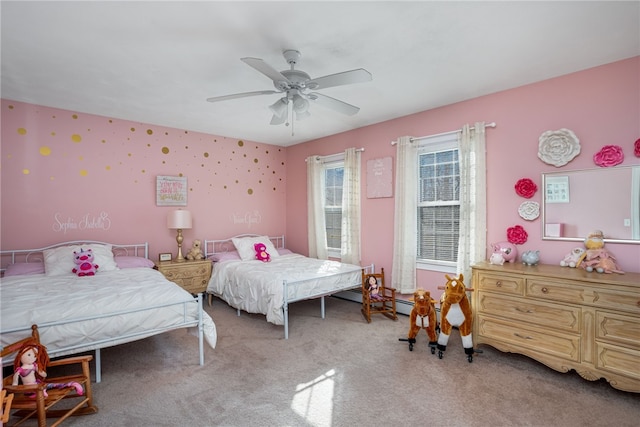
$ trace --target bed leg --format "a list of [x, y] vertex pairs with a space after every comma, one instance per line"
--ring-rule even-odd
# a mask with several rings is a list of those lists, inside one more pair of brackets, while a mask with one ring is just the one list
[[95, 350], [95, 359], [94, 357], [95, 363], [95, 367], [96, 383], [100, 383], [101, 381], [101, 352], [99, 348]]
[[325, 317], [325, 298], [323, 295], [321, 298], [321, 318], [324, 319]]
[[285, 302], [283, 306], [284, 328], [284, 339], [288, 339], [288, 325], [289, 327], [288, 320], [288, 304], [285, 300]]
[[198, 301], [199, 308], [198, 313], [198, 329], [199, 351], [199, 363], [202, 367], [204, 364], [204, 344], [203, 335], [204, 337], [203, 330], [203, 294], [199, 293], [197, 297]]

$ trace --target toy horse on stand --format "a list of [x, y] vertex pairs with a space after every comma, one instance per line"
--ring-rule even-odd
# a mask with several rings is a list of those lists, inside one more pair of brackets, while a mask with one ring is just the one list
[[441, 300], [441, 330], [437, 341], [438, 357], [442, 359], [453, 326], [458, 327], [461, 336], [463, 347], [469, 363], [472, 362], [474, 352], [472, 334], [472, 310], [466, 292], [474, 290], [465, 287], [463, 273], [456, 278], [445, 275], [447, 282], [445, 287], [438, 287], [445, 290]]
[[425, 330], [429, 338], [429, 346], [432, 354], [435, 354], [437, 339], [436, 332], [438, 328], [435, 306], [435, 300], [431, 299], [430, 292], [418, 287], [414, 293], [413, 302], [414, 300], [414, 306], [410, 314], [410, 326], [407, 339], [399, 339], [402, 341], [408, 341], [409, 345], [409, 350], [413, 352], [413, 347], [416, 342], [416, 337], [421, 329]]

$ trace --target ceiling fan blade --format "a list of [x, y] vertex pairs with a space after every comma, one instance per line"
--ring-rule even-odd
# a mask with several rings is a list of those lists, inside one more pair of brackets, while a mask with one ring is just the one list
[[306, 84], [306, 87], [313, 90], [321, 89], [343, 85], [371, 81], [373, 76], [366, 70], [361, 68], [330, 75], [309, 80]]
[[290, 83], [287, 77], [286, 77], [261, 59], [248, 57], [242, 58], [240, 59], [245, 63], [268, 77], [275, 82], [283, 82]]
[[349, 116], [354, 115], [359, 112], [360, 108], [336, 99], [319, 93], [313, 92], [308, 95], [308, 99], [318, 104]]
[[212, 97], [205, 99], [209, 102], [215, 102], [247, 97], [261, 95], [266, 95], [271, 94], [282, 93], [274, 90], [266, 90], [264, 91], [257, 91], [241, 93], [234, 94], [215, 97]]

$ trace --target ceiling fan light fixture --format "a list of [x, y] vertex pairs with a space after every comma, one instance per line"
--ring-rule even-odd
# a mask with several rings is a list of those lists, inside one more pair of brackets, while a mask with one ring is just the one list
[[297, 113], [297, 114], [305, 112], [307, 112], [309, 105], [309, 104], [308, 100], [297, 94], [292, 97], [293, 103], [293, 111]]
[[288, 99], [283, 97], [283, 98], [278, 99], [275, 103], [270, 106], [269, 105], [269, 109], [275, 114], [273, 115], [279, 118], [284, 118], [285, 117], [287, 113]]
[[295, 112], [297, 121], [303, 120], [311, 116], [309, 112], [307, 111], [302, 111], [300, 112]]

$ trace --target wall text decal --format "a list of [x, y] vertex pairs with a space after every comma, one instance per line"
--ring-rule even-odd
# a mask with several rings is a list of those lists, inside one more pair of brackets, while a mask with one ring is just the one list
[[261, 213], [257, 210], [252, 212], [247, 212], [243, 215], [237, 214], [233, 214], [232, 217], [233, 224], [246, 224], [247, 228], [251, 228], [252, 225], [261, 223]]
[[57, 232], [61, 232], [65, 235], [68, 230], [87, 230], [92, 229], [103, 230], [105, 231], [110, 229], [111, 225], [111, 221], [108, 217], [108, 213], [102, 211], [98, 216], [88, 213], [84, 214], [78, 220], [68, 215], [65, 219], [62, 213], [56, 213], [54, 216], [53, 231]]

